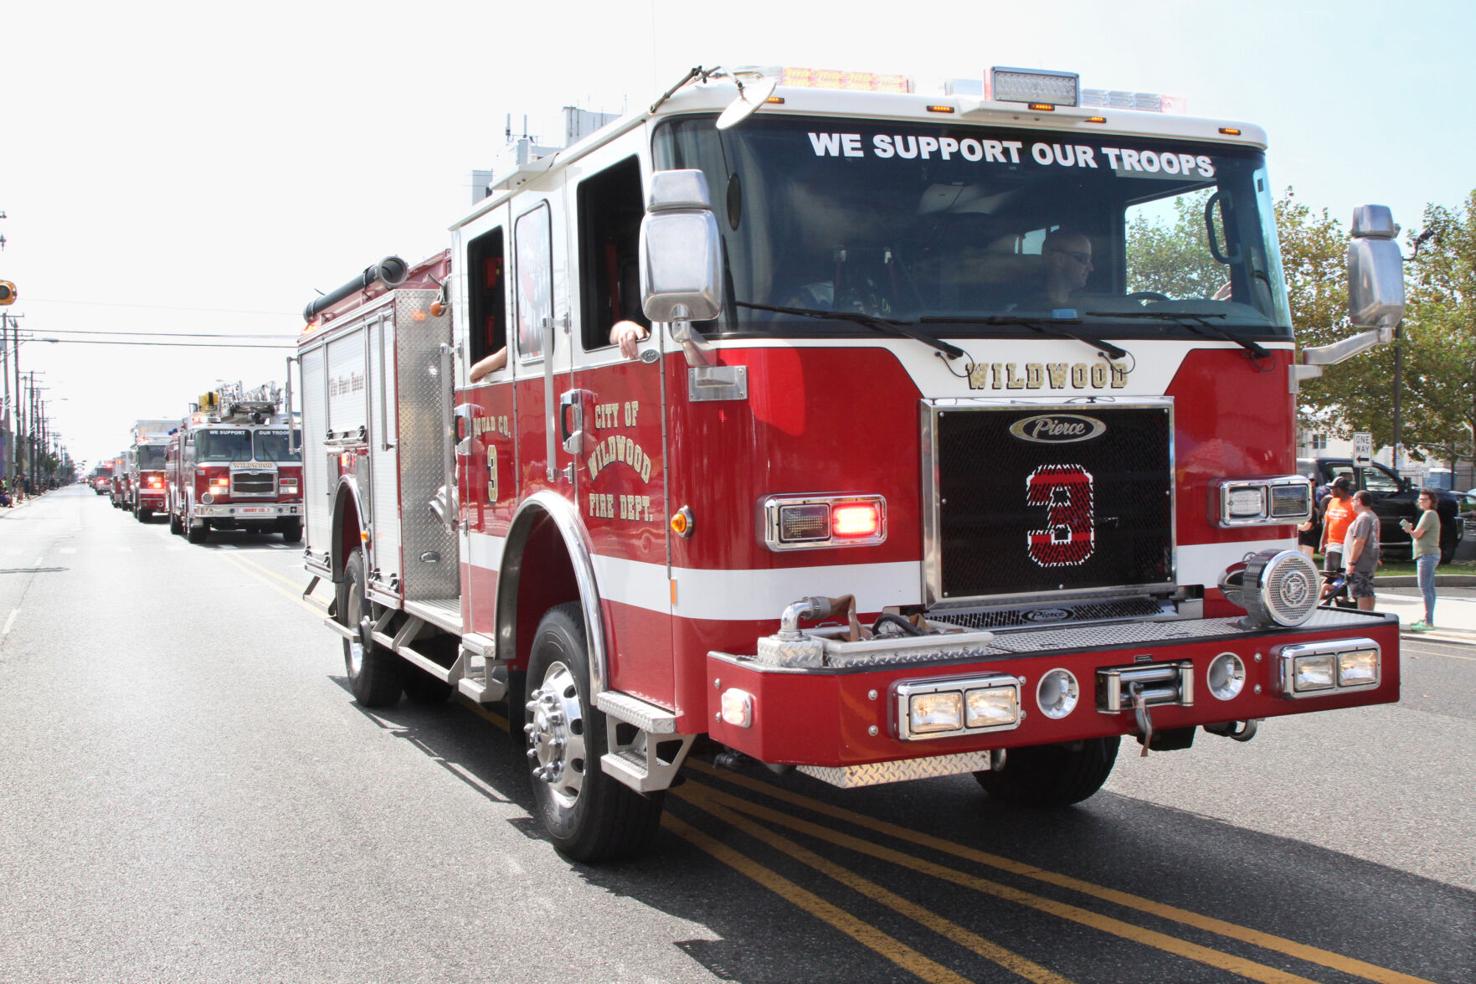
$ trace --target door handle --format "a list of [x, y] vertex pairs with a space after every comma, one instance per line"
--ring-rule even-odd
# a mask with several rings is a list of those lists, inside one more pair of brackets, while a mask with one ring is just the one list
[[559, 426], [561, 443], [564, 450], [571, 454], [578, 455], [583, 453], [586, 439], [583, 390], [571, 389], [560, 395]]

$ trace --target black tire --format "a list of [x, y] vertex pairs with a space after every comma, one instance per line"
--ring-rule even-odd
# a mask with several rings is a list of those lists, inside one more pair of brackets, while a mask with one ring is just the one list
[[[415, 703], [431, 705], [444, 703], [453, 691], [454, 686], [405, 661], [401, 668], [401, 680], [405, 696]], [[412, 644], [415, 649], [442, 666], [450, 668], [455, 659], [460, 643], [458, 637], [442, 636]]]
[[[593, 707], [589, 698], [588, 652], [582, 615], [579, 603], [567, 603], [550, 609], [540, 622], [533, 641], [527, 678], [530, 698], [541, 702], [540, 708], [529, 713], [528, 756], [535, 814], [560, 855], [578, 862], [600, 862], [638, 855], [649, 849], [658, 831], [665, 793], [639, 794], [604, 773], [599, 763], [606, 750], [605, 715]], [[567, 744], [552, 758], [561, 765], [560, 777], [550, 782], [538, 776], [554, 737], [563, 738]], [[550, 724], [550, 707], [567, 711], [560, 725]], [[547, 689], [548, 697], [533, 697]]]
[[[395, 705], [401, 694], [403, 661], [390, 651], [371, 641], [367, 646], [356, 640], [343, 639], [343, 649], [349, 688], [358, 703], [367, 707], [382, 707]], [[346, 627], [358, 631], [361, 618], [370, 614], [369, 602], [366, 595], [362, 552], [356, 551], [346, 563], [344, 580], [337, 585], [339, 621]]]
[[152, 514], [150, 510], [139, 506], [135, 511], [135, 517], [139, 523], [148, 523]]
[[169, 529], [171, 534], [178, 535], [182, 535], [183, 531], [183, 527], [177, 515], [171, 507], [169, 510]]
[[284, 543], [294, 544], [300, 542], [302, 538], [303, 528], [300, 520], [293, 520], [280, 523], [279, 529]]
[[1118, 753], [1121, 738], [1114, 736], [1109, 738], [1089, 739], [1076, 743], [1009, 749], [1003, 770], [974, 773], [975, 777], [990, 797], [1017, 805], [1037, 807], [1063, 807], [1085, 800], [1096, 792], [1110, 775]]
[[202, 524], [197, 526], [192, 523], [186, 526], [186, 536], [189, 543], [194, 544], [202, 544], [208, 539], [210, 530], [208, 525]]

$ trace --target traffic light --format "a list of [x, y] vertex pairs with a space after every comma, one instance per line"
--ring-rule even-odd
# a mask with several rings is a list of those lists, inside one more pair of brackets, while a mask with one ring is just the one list
[[13, 282], [0, 280], [0, 306], [10, 305], [15, 302], [17, 295], [16, 288]]

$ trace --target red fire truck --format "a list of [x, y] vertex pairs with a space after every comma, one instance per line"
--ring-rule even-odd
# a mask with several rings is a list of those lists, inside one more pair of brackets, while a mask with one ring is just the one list
[[113, 507], [119, 509], [127, 508], [129, 489], [129, 468], [128, 451], [125, 449], [112, 459], [111, 464], [109, 492], [110, 500]]
[[141, 419], [133, 427], [133, 443], [129, 451], [129, 486], [131, 490], [128, 506], [139, 522], [147, 522], [153, 512], [165, 512], [167, 507], [165, 459], [171, 432], [179, 428], [181, 421], [174, 419]]
[[[298, 353], [305, 439], [307, 571], [336, 585], [328, 623], [341, 637], [352, 694], [366, 706], [460, 694], [485, 704], [505, 698], [526, 753], [539, 819], [560, 852], [587, 861], [640, 851], [651, 840], [667, 789], [698, 736], [745, 758], [845, 787], [971, 772], [991, 796], [1034, 805], [1079, 802], [1104, 783], [1125, 734], [1149, 750], [1187, 749], [1199, 730], [1244, 741], [1269, 717], [1398, 700], [1398, 622], [1386, 615], [1317, 608], [1319, 576], [1293, 539], [1312, 503], [1293, 458], [1297, 382], [1390, 336], [1404, 305], [1400, 261], [1387, 208], [1359, 208], [1349, 249], [1352, 338], [1296, 356], [1260, 128], [1087, 104], [1073, 74], [994, 70], [982, 93], [914, 94], [906, 80], [848, 75], [849, 92], [808, 87], [817, 73], [696, 72], [650, 108], [494, 178], [486, 197], [453, 227], [450, 251], [413, 266], [391, 257], [308, 307]], [[1185, 213], [1204, 225], [1193, 255], [1162, 265], [1136, 232]]]
[[204, 543], [211, 530], [243, 530], [254, 533], [279, 532], [287, 543], [299, 543], [302, 533], [301, 459], [295, 448], [292, 414], [282, 412], [280, 389], [268, 384], [246, 392], [239, 384], [230, 384], [203, 395], [170, 438], [165, 455], [170, 532], [186, 535], [191, 543]]
[[95, 493], [100, 496], [109, 494], [111, 487], [111, 471], [112, 465], [111, 461], [105, 461], [95, 466], [91, 479], [91, 485]]

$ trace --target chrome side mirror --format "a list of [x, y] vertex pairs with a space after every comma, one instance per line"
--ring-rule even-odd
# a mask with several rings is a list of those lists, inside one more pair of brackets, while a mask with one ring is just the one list
[[645, 315], [654, 322], [699, 321], [715, 318], [721, 310], [723, 289], [720, 233], [713, 213], [705, 175], [698, 169], [654, 172], [640, 239], [640, 281]]
[[1390, 343], [1403, 314], [1405, 303], [1401, 253], [1395, 240], [1399, 230], [1387, 206], [1365, 205], [1355, 209], [1347, 258], [1349, 285], [1349, 314], [1351, 325], [1362, 330], [1357, 334], [1326, 345], [1301, 349], [1299, 364], [1294, 367], [1293, 383], [1320, 377], [1325, 367], [1343, 362], [1377, 345]]
[[1378, 328], [1391, 333], [1402, 317], [1405, 305], [1402, 256], [1395, 238], [1399, 230], [1387, 206], [1366, 205], [1355, 208], [1347, 259], [1349, 286], [1349, 314], [1352, 325], [1359, 328]]

